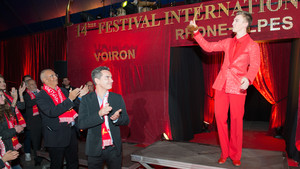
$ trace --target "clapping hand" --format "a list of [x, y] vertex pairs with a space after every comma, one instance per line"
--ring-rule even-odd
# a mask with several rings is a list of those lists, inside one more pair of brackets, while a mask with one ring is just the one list
[[122, 112], [122, 109], [120, 109], [114, 113], [110, 118], [110, 119], [114, 121], [118, 119], [120, 116], [120, 112]]
[[20, 101], [22, 101], [23, 97], [23, 93], [26, 89], [26, 87], [25, 83], [22, 83], [19, 87], [19, 91]]
[[105, 115], [109, 114], [109, 113], [112, 109], [112, 108], [109, 104], [108, 102], [104, 107], [103, 105], [103, 108], [99, 110], [98, 114], [100, 115], [98, 116], [102, 116], [101, 117]]
[[13, 87], [12, 86], [11, 92], [10, 92], [12, 97], [14, 98], [12, 99], [17, 99], [18, 97], [17, 90]]
[[87, 85], [84, 85], [83, 89], [81, 85], [80, 90], [81, 88], [79, 96], [80, 98], [87, 94], [89, 92], [88, 87]]
[[19, 152], [17, 151], [8, 150], [3, 156], [2, 158], [3, 162], [7, 162], [15, 159], [19, 156]]
[[22, 83], [19, 87], [19, 95], [24, 94], [22, 93], [26, 90], [26, 86], [25, 83]]
[[21, 133], [22, 132], [24, 128], [23, 127], [19, 125], [15, 125], [15, 127], [14, 127], [17, 133]]
[[82, 89], [79, 88], [77, 88], [73, 90], [71, 89], [70, 88], [69, 98], [71, 101], [75, 100], [78, 95], [80, 94], [80, 90]]

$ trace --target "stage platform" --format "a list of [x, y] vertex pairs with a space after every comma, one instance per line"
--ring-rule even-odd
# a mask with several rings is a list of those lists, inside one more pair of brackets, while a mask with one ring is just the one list
[[[151, 164], [168, 167], [184, 169], [237, 169], [237, 167], [233, 166], [231, 161], [229, 158], [225, 163], [221, 165], [217, 163], [218, 158], [219, 159], [221, 151], [219, 146], [205, 145], [197, 143], [185, 142], [159, 141], [145, 148], [146, 149], [139, 150], [131, 154], [131, 160], [137, 162], [138, 162], [146, 168], [149, 169], [152, 167], [148, 164]], [[243, 151], [242, 156], [240, 169], [288, 169], [288, 165], [286, 157], [284, 152], [276, 151], [272, 151], [253, 149], [248, 149], [244, 148]]]

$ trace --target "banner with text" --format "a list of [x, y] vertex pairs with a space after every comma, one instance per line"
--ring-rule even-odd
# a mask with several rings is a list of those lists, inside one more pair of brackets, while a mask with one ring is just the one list
[[207, 40], [211, 41], [215, 41], [226, 38], [232, 37], [231, 25], [236, 12], [239, 10], [249, 11], [253, 17], [253, 21], [251, 29], [251, 37], [256, 41], [296, 38], [300, 38], [300, 21], [298, 18], [300, 15], [298, 0], [279, 0], [275, 1], [267, 0], [238, 0], [230, 1], [221, 0], [180, 6], [165, 8], [142, 13], [98, 20], [79, 24], [68, 27], [68, 75], [74, 86], [79, 86], [89, 80], [91, 80], [91, 71], [98, 66], [108, 66], [111, 70], [113, 76], [114, 82], [112, 91], [123, 95], [131, 121], [129, 127], [122, 129], [122, 137], [130, 141], [145, 143], [152, 143], [158, 140], [163, 132], [167, 133], [171, 138], [168, 110], [169, 67], [170, 55], [170, 47], [195, 45], [195, 43], [186, 29], [186, 27], [195, 16], [199, 29]]

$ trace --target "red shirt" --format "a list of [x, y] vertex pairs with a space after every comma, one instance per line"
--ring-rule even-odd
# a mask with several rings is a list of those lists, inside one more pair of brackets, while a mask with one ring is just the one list
[[241, 82], [242, 77], [247, 77], [251, 85], [259, 69], [260, 65], [260, 52], [259, 45], [251, 39], [251, 38], [248, 34], [238, 39], [236, 37], [232, 38], [228, 38], [217, 42], [209, 42], [205, 40], [200, 32], [194, 33], [194, 37], [197, 42], [202, 48], [204, 50], [208, 52], [219, 51], [224, 51], [225, 55], [223, 63], [220, 71], [212, 87], [217, 90], [221, 90], [224, 88], [226, 93], [237, 94], [246, 94], [246, 91], [241, 90], [240, 88]]

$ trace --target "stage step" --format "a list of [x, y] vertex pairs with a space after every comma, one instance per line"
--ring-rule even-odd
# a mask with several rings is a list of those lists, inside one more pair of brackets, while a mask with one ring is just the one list
[[[175, 168], [184, 169], [225, 169], [223, 168], [231, 169], [235, 169], [238, 167], [233, 166], [231, 161], [229, 158], [225, 163], [221, 165], [216, 162], [220, 158], [221, 151], [219, 146], [205, 145], [197, 143], [185, 142], [159, 141], [149, 146], [142, 150], [137, 151], [131, 154], [131, 160], [139, 163], [148, 169], [152, 168], [150, 164], [156, 165]], [[284, 152], [276, 151], [272, 151], [253, 149], [247, 149], [243, 149], [240, 169], [288, 169], [288, 165], [286, 157]]]

